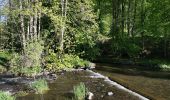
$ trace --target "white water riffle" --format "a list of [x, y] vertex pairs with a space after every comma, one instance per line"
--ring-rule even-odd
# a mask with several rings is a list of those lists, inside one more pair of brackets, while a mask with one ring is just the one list
[[90, 70], [87, 71], [91, 73], [91, 76], [89, 77], [94, 78], [100, 78], [104, 79], [105, 82], [110, 85], [113, 86], [117, 87], [117, 88], [125, 91], [131, 94], [132, 95], [136, 96], [137, 97], [141, 100], [149, 100], [149, 99], [137, 93], [132, 91], [133, 90], [130, 90], [123, 86], [119, 84], [118, 83], [111, 80], [107, 77], [99, 73], [94, 72]]

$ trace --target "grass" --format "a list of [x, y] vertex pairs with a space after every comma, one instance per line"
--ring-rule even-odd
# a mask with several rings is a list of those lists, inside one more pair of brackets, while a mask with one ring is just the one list
[[29, 94], [25, 91], [20, 91], [16, 93], [15, 96], [16, 97], [20, 97], [28, 95]]
[[36, 91], [36, 93], [41, 94], [42, 94], [46, 91], [50, 89], [49, 88], [46, 80], [44, 79], [40, 79], [38, 80], [37, 80], [30, 84], [30, 87]]
[[73, 99], [78, 100], [85, 100], [87, 93], [88, 90], [87, 89], [84, 83], [81, 83], [76, 86], [74, 86], [74, 92], [75, 98]]
[[5, 92], [1, 91], [0, 92], [0, 100], [15, 100], [15, 97], [12, 96]]

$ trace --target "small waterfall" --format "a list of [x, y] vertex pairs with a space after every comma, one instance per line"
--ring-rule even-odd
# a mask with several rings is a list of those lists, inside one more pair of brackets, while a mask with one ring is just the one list
[[89, 72], [93, 75], [89, 76], [92, 78], [100, 78], [104, 79], [105, 82], [110, 85], [113, 86], [117, 87], [117, 88], [127, 92], [131, 94], [132, 95], [136, 96], [137, 97], [141, 100], [149, 100], [149, 99], [137, 93], [132, 91], [133, 90], [130, 90], [125, 87], [121, 85], [116, 82], [112, 81], [107, 77], [99, 73], [94, 72], [90, 70], [87, 71]]

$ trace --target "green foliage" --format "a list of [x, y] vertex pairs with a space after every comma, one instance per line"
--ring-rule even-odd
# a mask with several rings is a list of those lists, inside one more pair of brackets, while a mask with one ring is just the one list
[[35, 76], [36, 74], [41, 72], [41, 55], [43, 50], [42, 41], [38, 41], [33, 43], [32, 42], [27, 45], [25, 52], [26, 53], [22, 55], [17, 53], [13, 53], [13, 56], [11, 60], [10, 59], [11, 68], [11, 72], [15, 73], [16, 74], [22, 74], [28, 76]]
[[170, 64], [159, 64], [158, 66], [160, 67], [162, 71], [170, 71]]
[[54, 53], [52, 53], [46, 57], [45, 58], [46, 62], [47, 62], [46, 66], [48, 70], [52, 70], [52, 71], [56, 70], [54, 71], [69, 70], [75, 68], [84, 67], [88, 67], [90, 62], [82, 59], [75, 55], [67, 55], [69, 54], [62, 55], [64, 56], [60, 59], [58, 59], [56, 54]]
[[[7, 51], [0, 51], [0, 58], [6, 59], [6, 60], [10, 60], [12, 57], [11, 53]], [[2, 59], [0, 59], [0, 60], [1, 60]]]
[[86, 96], [87, 96], [88, 90], [85, 85], [84, 83], [81, 83], [76, 86], [74, 86], [74, 92], [73, 90], [75, 97], [74, 99], [77, 100], [85, 100]]
[[15, 96], [16, 97], [22, 97], [27, 95], [29, 94], [25, 91], [20, 91], [16, 93]]
[[15, 97], [12, 96], [7, 93], [0, 91], [0, 100], [15, 100]]
[[10, 70], [10, 72], [14, 73], [16, 75], [26, 76], [30, 77], [34, 77], [35, 76], [42, 71], [42, 68], [40, 67], [35, 67], [37, 66], [33, 67], [12, 67]]
[[25, 56], [29, 59], [31, 60], [27, 62], [31, 64], [31, 65], [26, 66], [28, 65], [25, 66], [25, 67], [29, 67], [33, 66], [31, 67], [37, 66], [41, 66], [41, 56], [44, 48], [43, 44], [44, 44], [42, 40], [38, 40], [40, 41], [32, 42], [28, 44], [27, 45], [25, 52], [26, 53]]
[[0, 51], [0, 73], [7, 71], [7, 69], [9, 65], [9, 61], [12, 57], [11, 53], [6, 51]]
[[7, 70], [4, 66], [0, 65], [0, 73], [4, 73], [3, 72], [7, 71]]
[[111, 46], [113, 51], [115, 52], [113, 54], [116, 56], [120, 56], [121, 54], [124, 55], [122, 54], [127, 54], [127, 56], [131, 57], [129, 58], [134, 58], [139, 56], [139, 55], [142, 50], [142, 49], [137, 43], [133, 43], [135, 42], [127, 38], [124, 38], [120, 40], [113, 40], [112, 43], [114, 45]]
[[132, 58], [134, 58], [138, 56], [142, 50], [141, 47], [135, 44], [132, 43], [130, 44], [131, 43], [127, 44], [125, 50], [126, 50], [128, 55]]
[[136, 62], [137, 64], [145, 66], [143, 67], [146, 68], [150, 70], [157, 71], [170, 71], [170, 62], [165, 60], [157, 59], [146, 59], [144, 60], [139, 60], [139, 62]]
[[42, 94], [46, 91], [49, 90], [48, 84], [46, 80], [44, 79], [41, 79], [37, 80], [30, 84], [30, 87], [36, 91], [36, 93]]
[[[68, 10], [69, 8], [68, 13], [67, 22], [66, 24], [67, 28], [64, 39], [65, 40], [64, 42], [65, 52], [67, 53], [71, 53], [75, 55], [77, 55], [84, 58], [94, 59], [99, 53], [98, 51], [99, 51], [96, 45], [98, 34], [97, 35], [98, 31], [97, 19], [97, 15], [93, 8], [94, 4], [94, 2], [90, 0], [84, 0], [86, 1], [78, 0], [76, 2], [74, 1], [69, 1]], [[73, 15], [75, 16], [72, 16]]]

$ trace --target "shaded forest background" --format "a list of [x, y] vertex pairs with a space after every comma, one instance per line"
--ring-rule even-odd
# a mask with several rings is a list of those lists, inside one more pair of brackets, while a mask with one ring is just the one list
[[[61, 59], [66, 56], [71, 55], [75, 55], [81, 58], [88, 60], [95, 61], [99, 58], [106, 57], [120, 58], [137, 59], [143, 58], [166, 59], [170, 58], [170, 12], [170, 0], [101, 0], [5, 0], [1, 1], [1, 5], [2, 3], [0, 14], [1, 21], [0, 24], [0, 50], [7, 50], [11, 52], [14, 52], [22, 56], [27, 56], [24, 60], [31, 58], [35, 58], [32, 62], [36, 63], [35, 59], [44, 58], [45, 60], [54, 59]], [[37, 62], [34, 66], [39, 66], [38, 59]], [[53, 61], [46, 61], [49, 62], [55, 62]]]

